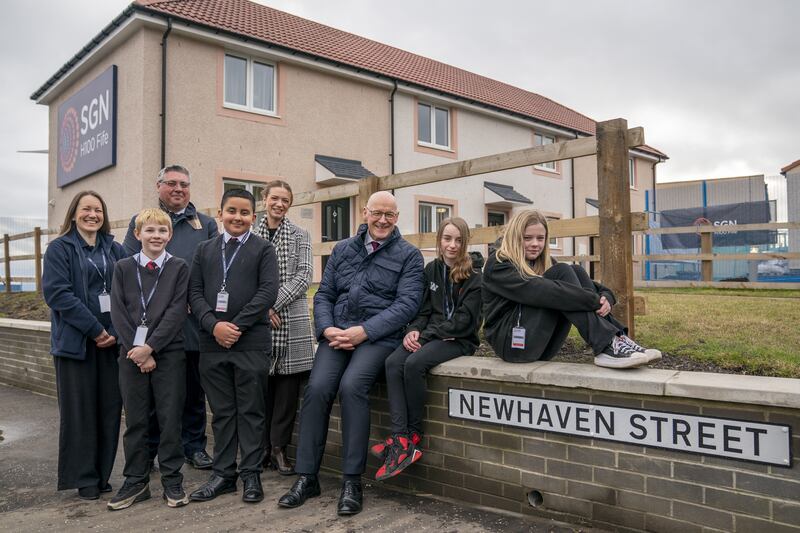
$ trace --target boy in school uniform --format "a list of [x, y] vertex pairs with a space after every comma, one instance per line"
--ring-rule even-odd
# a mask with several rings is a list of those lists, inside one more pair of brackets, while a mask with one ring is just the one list
[[[254, 503], [264, 500], [260, 477], [263, 452], [262, 439], [265, 416], [263, 388], [271, 349], [271, 337], [268, 311], [275, 303], [279, 285], [279, 277], [276, 254], [273, 245], [250, 231], [255, 219], [255, 200], [252, 194], [242, 189], [231, 189], [223, 195], [218, 216], [224, 228], [223, 234], [198, 245], [191, 268], [189, 298], [192, 312], [200, 322], [200, 378], [213, 413], [212, 426], [215, 442], [212, 473], [208, 481], [189, 496], [194, 501], [208, 501], [222, 494], [236, 491], [237, 476], [243, 479], [243, 502]], [[242, 454], [237, 472], [237, 446]]]
[[183, 325], [186, 319], [189, 269], [185, 261], [167, 253], [165, 248], [172, 236], [172, 224], [169, 216], [160, 209], [144, 209], [135, 218], [135, 236], [141, 243], [141, 252], [117, 262], [114, 272], [112, 295], [111, 318], [117, 333], [120, 347], [119, 366], [119, 384], [125, 410], [126, 428], [123, 439], [125, 459], [124, 484], [107, 505], [110, 510], [121, 510], [150, 497], [149, 483], [150, 461], [147, 442], [150, 413], [154, 406], [160, 429], [159, 460], [164, 499], [169, 507], [179, 507], [187, 504], [189, 500], [184, 490], [181, 470], [184, 460], [181, 442], [181, 422], [185, 393], [185, 356], [183, 342]]

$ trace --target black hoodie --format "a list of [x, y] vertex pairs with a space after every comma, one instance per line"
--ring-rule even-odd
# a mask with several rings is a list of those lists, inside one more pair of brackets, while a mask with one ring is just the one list
[[[452, 339], [462, 345], [466, 353], [473, 353], [480, 341], [478, 334], [481, 324], [481, 272], [474, 269], [469, 278], [454, 284], [450, 278], [450, 270], [441, 259], [436, 258], [424, 268], [424, 293], [421, 307], [417, 316], [409, 325], [407, 331], [420, 331], [420, 345], [432, 340]], [[452, 294], [453, 309], [452, 316], [447, 320], [445, 313], [445, 303]]]
[[516, 326], [519, 316], [519, 326], [526, 329], [525, 347], [529, 348], [542, 343], [548, 343], [555, 327], [555, 315], [547, 310], [568, 311], [594, 311], [600, 308], [600, 295], [605, 296], [612, 306], [616, 301], [611, 290], [595, 282], [596, 292], [573, 284], [541, 277], [524, 278], [510, 260], [497, 261], [496, 254], [492, 254], [484, 269], [482, 292], [485, 319], [484, 330], [485, 336], [497, 355], [507, 362], [531, 362], [528, 350], [511, 349], [512, 329]]

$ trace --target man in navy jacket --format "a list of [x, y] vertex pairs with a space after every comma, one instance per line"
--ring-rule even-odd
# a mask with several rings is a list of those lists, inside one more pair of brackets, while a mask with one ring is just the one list
[[405, 325], [416, 316], [423, 292], [423, 257], [417, 249], [402, 238], [396, 225], [399, 214], [394, 196], [383, 190], [372, 195], [363, 211], [364, 221], [356, 236], [340, 242], [333, 249], [314, 300], [314, 317], [317, 338], [320, 342], [302, 404], [296, 468], [299, 477], [289, 492], [279, 500], [279, 506], [291, 508], [301, 506], [306, 499], [321, 494], [317, 476], [326, 442], [331, 405], [338, 391], [341, 403], [343, 484], [337, 510], [339, 515], [355, 515], [362, 510], [362, 490], [360, 478], [365, 469], [370, 420], [368, 394], [387, 357], [401, 342]]
[[[192, 264], [194, 254], [198, 244], [218, 235], [219, 231], [215, 220], [207, 215], [197, 212], [195, 207], [190, 201], [190, 173], [184, 166], [170, 165], [161, 170], [157, 176], [156, 185], [159, 196], [159, 206], [171, 216], [173, 230], [173, 236], [166, 248], [169, 253], [184, 260], [188, 265]], [[190, 313], [184, 324], [183, 331], [186, 356], [186, 395], [182, 421], [182, 441], [186, 462], [197, 469], [210, 469], [213, 461], [206, 451], [206, 401], [199, 375], [199, 327], [196, 317]], [[142, 245], [134, 236], [135, 216], [131, 219], [124, 245], [127, 254], [132, 255], [140, 251]], [[150, 456], [154, 459], [158, 446], [159, 427], [154, 411], [150, 421]]]

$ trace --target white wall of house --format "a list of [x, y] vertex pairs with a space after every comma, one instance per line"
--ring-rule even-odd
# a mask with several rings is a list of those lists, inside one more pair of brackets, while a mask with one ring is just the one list
[[[395, 172], [401, 172], [530, 147], [534, 145], [534, 128], [469, 109], [457, 107], [446, 101], [398, 92], [395, 99]], [[395, 190], [400, 212], [399, 229], [404, 233], [415, 233], [419, 231], [419, 203], [452, 205], [452, 214], [464, 218], [471, 227], [487, 226], [488, 211], [505, 212], [508, 217], [520, 209], [537, 208], [556, 218], [571, 218], [571, 192], [572, 168], [569, 160], [558, 164], [556, 173], [528, 167]], [[420, 101], [450, 109], [451, 130], [449, 150], [432, 149], [421, 145], [417, 139], [417, 106]], [[532, 200], [533, 204], [511, 204], [504, 206], [490, 206], [485, 203], [484, 181], [512, 185], [516, 191]], [[564, 239], [567, 250], [561, 253], [571, 253], [570, 242]], [[486, 253], [486, 246], [474, 247]]]

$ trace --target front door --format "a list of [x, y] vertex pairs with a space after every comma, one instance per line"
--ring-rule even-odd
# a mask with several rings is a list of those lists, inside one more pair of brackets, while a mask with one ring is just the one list
[[[345, 239], [350, 236], [350, 199], [347, 198], [323, 202], [321, 203], [322, 216], [321, 231], [322, 237], [322, 242], [337, 241]], [[322, 256], [322, 265], [323, 273], [329, 256]]]

